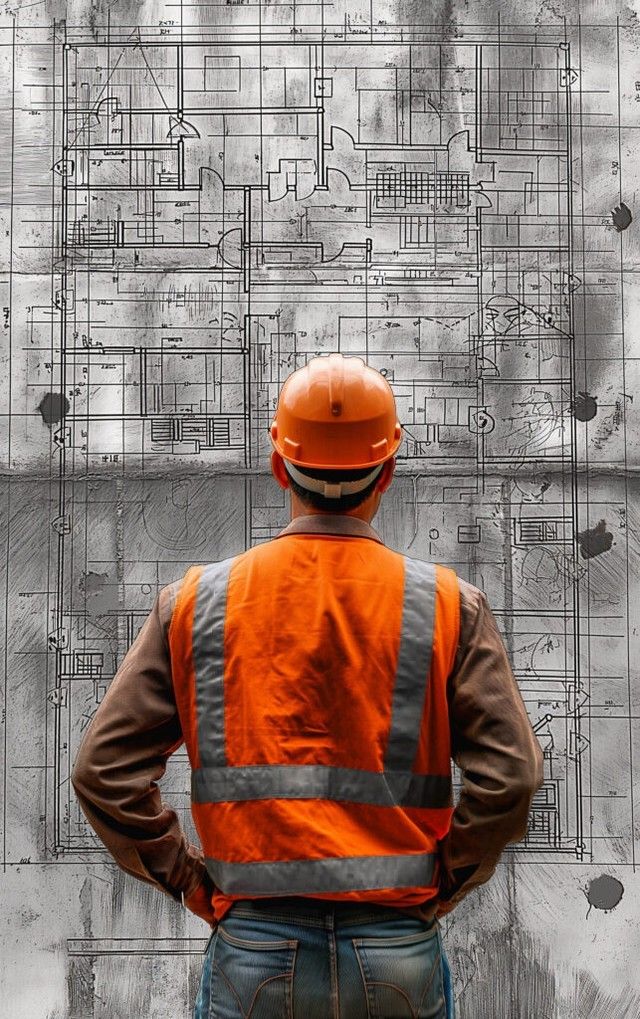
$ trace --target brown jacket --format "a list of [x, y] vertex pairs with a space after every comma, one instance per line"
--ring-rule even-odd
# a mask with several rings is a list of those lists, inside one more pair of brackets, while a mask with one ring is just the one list
[[[167, 759], [183, 742], [173, 691], [167, 633], [179, 580], [161, 589], [149, 615], [118, 670], [85, 735], [70, 778], [87, 821], [124, 871], [162, 890], [210, 923], [216, 923], [210, 899], [212, 888], [200, 848], [189, 843], [174, 810], [162, 801], [156, 781], [164, 774]], [[461, 619], [459, 644], [454, 669], [448, 680], [452, 757], [461, 771], [462, 787], [448, 836], [439, 844], [442, 872], [439, 897], [401, 911], [426, 919], [450, 912], [473, 888], [489, 880], [506, 845], [524, 838], [532, 799], [543, 780], [543, 758], [493, 616], [483, 592], [460, 578]], [[296, 518], [283, 533], [310, 531], [380, 538], [372, 528], [358, 517], [315, 515]]]

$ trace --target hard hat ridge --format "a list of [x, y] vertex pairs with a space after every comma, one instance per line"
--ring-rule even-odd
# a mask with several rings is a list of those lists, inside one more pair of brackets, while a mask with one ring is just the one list
[[329, 397], [331, 412], [334, 416], [338, 416], [342, 414], [342, 407], [344, 395], [344, 360], [342, 355], [338, 353], [333, 353], [329, 355]]

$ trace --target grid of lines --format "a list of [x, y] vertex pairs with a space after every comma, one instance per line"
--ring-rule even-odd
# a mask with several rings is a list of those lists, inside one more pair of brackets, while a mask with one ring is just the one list
[[381, 201], [391, 201], [405, 205], [420, 205], [424, 204], [447, 205], [451, 204], [466, 206], [469, 201], [469, 176], [465, 173], [432, 173], [417, 171], [402, 171], [400, 172], [377, 172], [376, 177], [376, 200]]

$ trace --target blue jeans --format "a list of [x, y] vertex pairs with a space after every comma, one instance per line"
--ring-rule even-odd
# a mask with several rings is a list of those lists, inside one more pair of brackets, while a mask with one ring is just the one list
[[208, 943], [193, 1019], [455, 1019], [451, 976], [438, 921], [424, 922], [388, 907], [373, 904], [286, 897], [237, 901], [213, 931]]

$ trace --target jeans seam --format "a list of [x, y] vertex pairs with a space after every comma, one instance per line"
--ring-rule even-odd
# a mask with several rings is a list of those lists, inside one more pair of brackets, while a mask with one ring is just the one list
[[324, 928], [324, 923], [321, 918], [316, 919], [312, 917], [300, 917], [294, 914], [290, 914], [274, 912], [266, 912], [242, 910], [238, 909], [233, 912], [233, 918], [254, 919], [264, 917], [269, 920], [274, 920], [285, 923], [298, 923], [302, 925], [317, 928]]
[[359, 953], [356, 949], [356, 944], [360, 939], [351, 939], [353, 944], [353, 949], [361, 976], [365, 1002], [367, 1011], [367, 1019], [373, 1019], [373, 1015], [371, 1008], [370, 987], [363, 966], [363, 961]]
[[438, 955], [432, 966], [429, 978], [418, 1003], [418, 1013], [421, 1008], [426, 995], [430, 989], [432, 985], [436, 971], [437, 969], [439, 971], [441, 980], [441, 994], [446, 1012], [446, 1000], [444, 984], [442, 957], [441, 947], [439, 943], [438, 948]]
[[327, 932], [329, 947], [330, 976], [331, 994], [332, 1019], [339, 1019], [340, 1015], [340, 1006], [339, 985], [337, 967], [337, 949], [333, 917], [328, 917], [325, 922], [329, 928]]
[[381, 938], [369, 937], [353, 939], [364, 946], [377, 947], [391, 945], [396, 945], [401, 947], [404, 945], [423, 944], [435, 937], [437, 938], [437, 930], [432, 929], [428, 931], [415, 932], [411, 934], [395, 936], [384, 936]]
[[444, 1006], [446, 1019], [454, 1019], [455, 1007], [453, 996], [453, 988], [451, 988], [451, 996], [453, 1007], [452, 1013], [450, 1013], [444, 969], [445, 965], [444, 959], [445, 951], [441, 933], [439, 933], [440, 959], [440, 972], [442, 987], [442, 991], [444, 1002]]
[[294, 939], [282, 939], [277, 941], [263, 940], [265, 941], [245, 939], [233, 934], [221, 925], [219, 929], [222, 939], [233, 946], [237, 946], [244, 947], [258, 951], [267, 951], [286, 948], [290, 950], [296, 947], [298, 941]]
[[207, 1009], [207, 1019], [214, 1019], [212, 1011], [213, 971], [216, 945], [219, 928], [217, 926], [214, 932], [215, 937], [210, 946], [209, 951], [211, 951], [209, 981], [209, 991]]
[[[258, 909], [253, 910], [240, 907], [233, 909], [233, 917], [252, 919], [263, 916], [270, 920], [288, 923], [295, 923], [315, 928], [325, 928], [325, 923], [322, 916], [316, 917], [310, 914], [273, 910], [263, 911]], [[383, 914], [376, 912], [370, 912], [356, 913], [352, 917], [347, 913], [336, 912], [335, 916], [336, 926], [341, 928], [385, 921], [389, 919], [394, 919], [397, 914], [392, 912]]]
[[289, 981], [288, 1013], [288, 1019], [294, 1019], [294, 1012], [293, 991], [294, 985], [297, 956], [299, 945], [299, 940], [297, 940], [295, 945], [291, 968], [291, 973]]
[[[242, 1015], [244, 1016], [244, 1012], [241, 1000], [238, 995], [235, 988], [221, 968], [216, 963], [212, 963], [212, 977], [214, 968], [220, 975], [236, 1000], [238, 1008]], [[210, 1017], [210, 1019], [215, 1019], [215, 1017]], [[212, 985], [213, 987], [213, 980]]]

